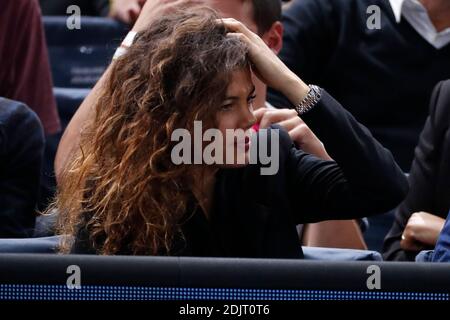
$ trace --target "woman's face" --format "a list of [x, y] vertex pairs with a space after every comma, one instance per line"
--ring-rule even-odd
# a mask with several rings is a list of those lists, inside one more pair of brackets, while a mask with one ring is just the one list
[[255, 87], [252, 80], [250, 68], [243, 68], [233, 72], [230, 83], [227, 89], [226, 96], [219, 107], [219, 110], [216, 116], [216, 122], [219, 130], [223, 137], [223, 159], [224, 167], [240, 167], [248, 164], [249, 159], [250, 141], [251, 134], [254, 133], [252, 126], [256, 123], [256, 119], [253, 113], [253, 102], [255, 98]]

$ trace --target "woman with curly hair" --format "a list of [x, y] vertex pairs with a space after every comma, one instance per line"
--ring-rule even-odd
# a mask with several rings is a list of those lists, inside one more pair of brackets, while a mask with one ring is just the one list
[[[373, 139], [369, 132], [323, 90], [315, 86], [308, 86], [285, 66], [258, 36], [234, 19], [220, 20], [214, 11], [204, 8], [175, 12], [152, 23], [144, 32], [140, 32], [129, 50], [112, 64], [106, 84], [97, 100], [95, 116], [83, 130], [79, 151], [75, 153], [62, 175], [54, 207], [60, 212], [59, 228], [65, 239], [61, 252], [104, 254], [219, 256], [300, 258], [302, 253], [296, 230], [296, 224], [333, 219], [348, 219], [383, 212], [397, 205], [403, 198], [407, 190], [406, 180], [389, 152]], [[271, 128], [278, 140], [278, 169], [275, 175], [261, 175], [262, 162], [249, 163], [250, 139], [240, 141], [225, 139], [223, 159], [231, 146], [235, 159], [243, 155], [246, 163], [218, 164], [175, 164], [171, 155], [176, 143], [172, 138], [175, 131], [182, 128], [194, 134], [195, 121], [202, 121], [202, 130], [217, 129], [225, 135], [227, 129], [240, 130], [252, 135], [257, 120], [251, 110], [255, 92], [251, 75], [256, 75], [270, 86], [284, 93], [304, 120], [320, 138], [334, 142], [327, 147], [334, 161], [326, 161], [305, 153], [294, 145], [286, 132], [278, 128]]]

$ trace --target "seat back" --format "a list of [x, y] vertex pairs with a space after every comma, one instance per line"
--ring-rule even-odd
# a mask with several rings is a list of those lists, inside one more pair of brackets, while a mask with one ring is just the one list
[[63, 16], [45, 16], [43, 20], [52, 71], [54, 86], [61, 87], [89, 88], [94, 85], [106, 69], [110, 62], [113, 54], [115, 50], [127, 33], [127, 27], [117, 21], [106, 18], [81, 16], [81, 29], [75, 29], [71, 30], [67, 28], [67, 17]]
[[12, 239], [0, 239], [0, 253], [40, 253], [56, 253], [59, 244], [61, 240], [61, 236], [52, 236], [48, 237], [36, 238]]
[[365, 250], [346, 249], [330, 248], [308, 247], [302, 247], [304, 255], [304, 259], [309, 260], [334, 261], [383, 261], [381, 254], [375, 251]]

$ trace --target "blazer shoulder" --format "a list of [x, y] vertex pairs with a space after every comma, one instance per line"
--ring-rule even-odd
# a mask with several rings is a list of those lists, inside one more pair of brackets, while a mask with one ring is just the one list
[[0, 153], [12, 153], [11, 147], [27, 147], [31, 148], [36, 147], [43, 151], [45, 140], [42, 125], [36, 113], [23, 103], [16, 101], [7, 99], [0, 97]]
[[435, 88], [432, 95], [430, 109], [430, 116], [437, 126], [444, 128], [449, 127], [450, 123], [450, 80], [446, 80], [448, 81], [443, 81], [438, 84]]
[[41, 123], [36, 113], [26, 105], [24, 103], [0, 97], [0, 124], [6, 125], [12, 122], [20, 122], [29, 120], [34, 123]]
[[444, 90], [450, 91], [450, 79], [443, 81], [440, 82], [440, 84]]

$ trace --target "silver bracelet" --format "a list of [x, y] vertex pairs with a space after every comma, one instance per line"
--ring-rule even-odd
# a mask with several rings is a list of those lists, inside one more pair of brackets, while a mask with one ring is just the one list
[[321, 98], [322, 93], [322, 89], [319, 87], [315, 85], [309, 85], [310, 90], [309, 91], [307, 95], [295, 108], [295, 109], [299, 115], [302, 115], [309, 111], [318, 103]]
[[114, 54], [112, 60], [116, 60], [127, 52], [128, 48], [132, 45], [136, 37], [137, 33], [138, 32], [130, 31], [124, 39], [121, 44], [117, 49]]

